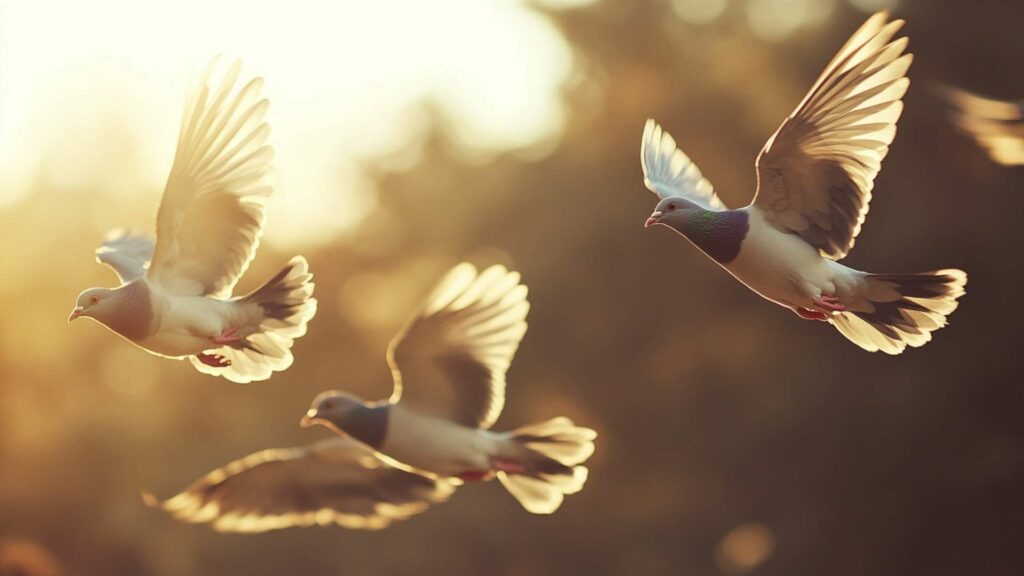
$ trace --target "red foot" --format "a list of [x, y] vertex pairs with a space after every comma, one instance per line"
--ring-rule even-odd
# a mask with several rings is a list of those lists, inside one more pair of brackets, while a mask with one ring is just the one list
[[238, 328], [231, 327], [224, 330], [221, 334], [211, 337], [212, 342], [219, 345], [226, 345], [239, 342], [244, 339], [237, 335]]
[[838, 297], [833, 295], [823, 295], [814, 299], [813, 303], [820, 308], [829, 312], [843, 312], [847, 310], [846, 306], [840, 303]]
[[799, 307], [794, 309], [795, 313], [801, 318], [809, 320], [817, 320], [824, 321], [828, 319], [828, 314], [818, 311]]
[[223, 368], [231, 366], [231, 361], [226, 359], [224, 356], [216, 354], [210, 354], [200, 353], [195, 356], [199, 359], [199, 361], [206, 365], [217, 368]]
[[493, 473], [490, 471], [471, 470], [466, 472], [460, 473], [456, 477], [465, 482], [478, 482], [488, 480]]
[[529, 468], [518, 462], [506, 459], [497, 458], [493, 458], [489, 461], [495, 470], [513, 474], [521, 474], [527, 472]]

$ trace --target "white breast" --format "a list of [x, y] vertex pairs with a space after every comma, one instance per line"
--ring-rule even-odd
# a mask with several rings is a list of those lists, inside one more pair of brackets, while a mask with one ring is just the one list
[[812, 307], [811, 300], [825, 293], [832, 293], [836, 290], [833, 282], [835, 271], [831, 262], [822, 258], [816, 249], [805, 242], [800, 236], [783, 232], [765, 220], [756, 207], [749, 207], [748, 211], [750, 228], [737, 257], [730, 263], [723, 265], [734, 277], [765, 298], [787, 307]]
[[160, 355], [177, 358], [193, 355], [215, 347], [209, 339], [213, 336], [219, 334], [228, 326], [227, 316], [233, 303], [200, 296], [176, 296], [168, 295], [158, 290], [153, 290], [161, 304], [158, 314], [160, 324], [158, 329], [154, 334], [138, 343], [141, 347]]
[[491, 432], [463, 426], [456, 423], [405, 409], [400, 402], [390, 408], [387, 434], [380, 452], [412, 467], [444, 476], [452, 476], [471, 470], [489, 470], [489, 458], [496, 435]]

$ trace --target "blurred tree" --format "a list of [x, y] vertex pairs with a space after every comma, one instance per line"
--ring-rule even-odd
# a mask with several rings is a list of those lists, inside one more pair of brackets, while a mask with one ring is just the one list
[[[927, 87], [932, 80], [956, 81], [994, 95], [1024, 95], [1024, 77], [1010, 73], [1024, 55], [1014, 2], [902, 3], [917, 60], [899, 134], [877, 182], [872, 211], [850, 262], [884, 272], [956, 264], [972, 274], [964, 304], [932, 344], [895, 358], [863, 353], [829, 329], [764, 303], [670, 233], [641, 227], [656, 198], [643, 188], [637, 154], [644, 118], [654, 117], [673, 133], [731, 206], [747, 203], [754, 189], [753, 157], [865, 14], [839, 2], [818, 25], [795, 28], [788, 37], [768, 41], [752, 32], [744, 2], [734, 0], [704, 25], [680, 17], [681, 1], [611, 0], [567, 8], [541, 8], [573, 44], [575, 64], [563, 90], [567, 114], [561, 139], [481, 161], [436, 106], [424, 105], [429, 128], [409, 149], [369, 166], [378, 186], [378, 207], [356, 230], [307, 250], [322, 306], [289, 371], [262, 385], [236, 386], [196, 375], [187, 365], [161, 363], [90, 326], [68, 328], [63, 320], [80, 287], [112, 278], [90, 258], [111, 209], [130, 222], [151, 218], [159, 191], [140, 189], [138, 200], [114, 199], [105, 189], [65, 189], [42, 176], [30, 197], [0, 210], [0, 254], [11, 275], [0, 287], [6, 307], [0, 329], [0, 533], [46, 534], [45, 540], [77, 574], [671, 574], [713, 574], [742, 569], [752, 574], [1016, 574], [1022, 572], [1024, 448], [1016, 326], [1022, 321], [1019, 216], [1024, 210], [1024, 171], [998, 168], [949, 126]], [[445, 506], [381, 533], [313, 529], [241, 538], [177, 524], [140, 504], [140, 487], [168, 494], [210, 469], [257, 449], [303, 443], [317, 436], [295, 426], [315, 392], [337, 386], [370, 398], [387, 395], [390, 384], [383, 354], [387, 341], [441, 273], [463, 258], [482, 264], [501, 262], [521, 270], [531, 292], [530, 328], [510, 373], [507, 409], [498, 428], [564, 413], [601, 432], [588, 486], [553, 517], [528, 516], [496, 486], [467, 486]], [[286, 258], [271, 245], [264, 246], [248, 278], [264, 278]]]

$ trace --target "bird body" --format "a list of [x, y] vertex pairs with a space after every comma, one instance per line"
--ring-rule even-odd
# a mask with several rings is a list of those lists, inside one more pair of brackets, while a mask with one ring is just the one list
[[520, 446], [512, 433], [499, 432], [467, 426], [417, 411], [397, 403], [372, 405], [360, 404], [349, 413], [331, 424], [331, 428], [358, 440], [393, 464], [428, 473], [444, 478], [480, 479], [493, 475], [494, 459], [513, 459], [521, 454]]
[[262, 78], [239, 83], [240, 65], [237, 61], [215, 82], [216, 59], [186, 108], [174, 163], [157, 216], [157, 239], [120, 230], [111, 231], [95, 254], [98, 261], [112, 267], [123, 284], [116, 289], [94, 288], [81, 293], [69, 318], [90, 317], [143, 349], [160, 356], [178, 359], [188, 358], [199, 371], [242, 383], [263, 380], [291, 365], [293, 358], [290, 350], [295, 339], [305, 334], [307, 323], [317, 311], [307, 261], [298, 256], [262, 287], [246, 296], [232, 297], [234, 287], [254, 257], [262, 232], [266, 199], [272, 190], [266, 180], [274, 150], [266, 143], [270, 128], [263, 119], [269, 102], [259, 96]]
[[400, 402], [388, 407], [390, 413], [387, 436], [377, 450], [382, 454], [410, 467], [442, 477], [457, 477], [469, 473], [491, 470], [490, 458], [500, 454], [501, 436], [491, 431], [465, 426], [446, 419], [423, 414], [404, 406]]
[[474, 267], [463, 263], [452, 270], [393, 341], [387, 354], [396, 389], [389, 400], [368, 403], [348, 393], [331, 390], [318, 395], [301, 423], [304, 427], [321, 424], [337, 433], [340, 444], [329, 444], [327, 451], [314, 446], [256, 453], [210, 473], [183, 492], [163, 502], [149, 501], [187, 522], [211, 522], [215, 529], [229, 531], [259, 531], [291, 526], [334, 523], [353, 528], [382, 528], [447, 499], [455, 487], [468, 482], [498, 479], [528, 511], [545, 515], [559, 509], [565, 495], [581, 491], [589, 473], [583, 464], [593, 452], [596, 433], [563, 417], [505, 432], [489, 430], [504, 406], [505, 374], [526, 330], [527, 292], [516, 274], [496, 265], [478, 274]]
[[[783, 233], [766, 221], [755, 206], [723, 212], [702, 211], [711, 219], [720, 214], [729, 214], [746, 224], [741, 228], [743, 235], [738, 241], [732, 238], [700, 241], [692, 239], [693, 232], [680, 232], [739, 281], [763, 297], [786, 307], [814, 308], [813, 299], [820, 297], [822, 293], [836, 293], [837, 284], [847, 284], [854, 271], [835, 262], [823, 259], [817, 251], [797, 236]], [[713, 254], [721, 254], [724, 246], [733, 256], [724, 262]], [[718, 234], [736, 237], [736, 231], [723, 231]], [[735, 250], [730, 246], [735, 242]]]
[[913, 56], [905, 53], [907, 38], [894, 38], [904, 22], [889, 22], [885, 12], [873, 15], [837, 53], [803, 100], [763, 148], [756, 161], [758, 187], [751, 205], [729, 211], [693, 162], [676, 147], [675, 140], [651, 119], [645, 127], [640, 154], [645, 183], [661, 199], [644, 226], [665, 225], [682, 235], [751, 290], [805, 318], [829, 322], [854, 343], [867, 350], [898, 354], [908, 346], [920, 346], [931, 340], [931, 333], [945, 325], [947, 316], [955, 310], [968, 278], [961, 270], [949, 269], [913, 274], [871, 274], [838, 263], [852, 248], [868, 211], [875, 178], [893, 140], [909, 81], [906, 76]]
[[575, 426], [567, 417], [506, 432], [490, 431], [504, 404], [505, 373], [526, 329], [525, 317], [529, 309], [526, 287], [519, 283], [519, 275], [496, 265], [478, 274], [474, 267], [464, 263], [454, 268], [439, 284], [434, 293], [391, 344], [388, 355], [396, 391], [387, 402], [367, 403], [350, 394], [331, 390], [317, 396], [302, 425], [323, 424], [338, 433], [360, 440], [383, 460], [395, 465], [457, 482], [499, 479], [527, 510], [536, 513], [551, 513], [561, 505], [563, 496], [582, 489], [588, 471], [581, 464], [593, 453], [594, 430]]
[[255, 332], [262, 316], [259, 307], [252, 303], [235, 300], [222, 300], [203, 296], [177, 295], [168, 292], [159, 285], [142, 278], [133, 283], [145, 284], [154, 318], [149, 332], [144, 338], [133, 341], [142, 348], [168, 358], [180, 359], [201, 353], [211, 347], [211, 339], [232, 327], [240, 327], [239, 336], [248, 336]]

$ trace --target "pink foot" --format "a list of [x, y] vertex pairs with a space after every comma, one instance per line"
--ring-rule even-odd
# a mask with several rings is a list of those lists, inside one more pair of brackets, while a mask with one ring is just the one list
[[237, 335], [238, 328], [231, 327], [224, 330], [221, 334], [211, 337], [212, 342], [219, 345], [227, 345], [236, 343], [244, 339]]
[[490, 478], [493, 472], [489, 471], [471, 470], [458, 474], [456, 477], [465, 482], [478, 482], [486, 480]]
[[817, 320], [824, 321], [828, 319], [828, 314], [818, 311], [799, 307], [794, 309], [795, 313], [801, 318], [809, 320]]
[[491, 465], [495, 470], [513, 474], [521, 474], [527, 472], [528, 468], [521, 463], [511, 460], [499, 458], [492, 458], [490, 461]]
[[843, 312], [847, 310], [846, 306], [840, 303], [838, 297], [833, 295], [823, 295], [814, 299], [813, 303], [820, 308], [828, 312]]
[[231, 366], [231, 361], [226, 359], [224, 356], [216, 354], [210, 354], [200, 353], [195, 356], [199, 359], [199, 361], [206, 365], [217, 368], [223, 368]]

